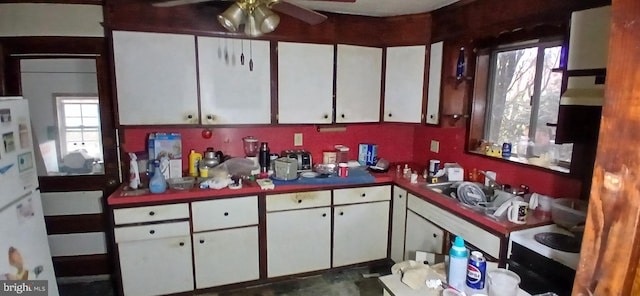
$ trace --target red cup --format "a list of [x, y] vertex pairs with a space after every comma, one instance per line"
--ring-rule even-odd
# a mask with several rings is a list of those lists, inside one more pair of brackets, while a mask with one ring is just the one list
[[338, 166], [338, 176], [344, 178], [348, 176], [348, 167], [347, 163], [339, 163]]

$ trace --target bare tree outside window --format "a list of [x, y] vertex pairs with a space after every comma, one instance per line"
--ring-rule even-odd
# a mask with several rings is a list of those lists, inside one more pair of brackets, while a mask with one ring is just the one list
[[[558, 161], [567, 163], [571, 161], [572, 145], [558, 145], [554, 144], [555, 134], [555, 129], [546, 125], [557, 121], [562, 80], [562, 73], [552, 71], [559, 66], [562, 48], [560, 42], [530, 43], [524, 45], [507, 47], [496, 50], [492, 53], [491, 74], [491, 82], [489, 90], [490, 106], [487, 113], [487, 125], [484, 130], [488, 140], [494, 143], [500, 143], [509, 142], [513, 144], [513, 151], [526, 151], [526, 155], [518, 155], [521, 161], [529, 161], [533, 158], [541, 158], [550, 159], [553, 165]], [[528, 143], [527, 149], [521, 150], [516, 146]]]

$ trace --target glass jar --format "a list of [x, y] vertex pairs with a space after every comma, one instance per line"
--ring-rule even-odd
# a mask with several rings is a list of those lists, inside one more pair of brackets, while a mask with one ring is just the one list
[[527, 159], [527, 150], [529, 143], [529, 138], [526, 136], [521, 136], [518, 142], [517, 143], [516, 150], [517, 156], [519, 160], [523, 161]]

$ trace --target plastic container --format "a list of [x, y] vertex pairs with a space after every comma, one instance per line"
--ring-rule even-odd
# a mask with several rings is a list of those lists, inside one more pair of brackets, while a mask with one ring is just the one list
[[468, 262], [468, 258], [469, 254], [468, 249], [464, 246], [464, 241], [461, 237], [457, 236], [450, 250], [449, 257], [449, 263], [448, 274], [447, 278], [449, 285], [458, 290], [459, 291], [464, 291], [466, 285], [466, 281]]
[[335, 145], [336, 153], [336, 163], [347, 163], [349, 160], [349, 147], [347, 147], [343, 145]]
[[149, 189], [151, 193], [162, 193], [166, 191], [167, 185], [165, 178], [160, 169], [160, 162], [156, 160], [153, 164], [154, 168], [154, 173], [152, 178], [150, 179], [149, 184]]
[[167, 179], [167, 182], [169, 186], [169, 188], [177, 190], [187, 190], [192, 189], [195, 183], [195, 178], [193, 177], [184, 177], [182, 178], [171, 178]]
[[552, 218], [555, 223], [565, 228], [570, 229], [573, 227], [585, 222], [586, 220], [588, 206], [588, 202], [583, 200], [563, 198], [559, 198], [552, 201], [551, 210]]
[[197, 177], [199, 174], [199, 166], [201, 159], [202, 161], [203, 156], [202, 154], [197, 152], [193, 149], [191, 149], [189, 155], [189, 167], [188, 171], [190, 176]]
[[489, 272], [487, 276], [489, 284], [488, 285], [488, 296], [512, 296], [518, 294], [519, 284], [521, 281], [520, 277], [515, 273], [511, 271], [504, 269], [500, 268], [493, 271]]

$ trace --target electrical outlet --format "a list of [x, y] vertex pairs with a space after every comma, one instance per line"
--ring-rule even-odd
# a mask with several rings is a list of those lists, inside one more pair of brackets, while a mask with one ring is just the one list
[[303, 146], [303, 134], [301, 133], [295, 133], [294, 136], [294, 146]]
[[439, 141], [433, 140], [431, 140], [430, 151], [435, 153], [439, 153]]

